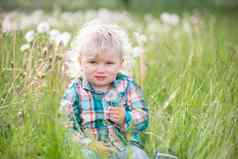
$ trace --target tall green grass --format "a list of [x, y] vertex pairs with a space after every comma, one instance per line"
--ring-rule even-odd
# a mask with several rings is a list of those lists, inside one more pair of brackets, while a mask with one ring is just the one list
[[156, 59], [156, 64], [150, 64], [147, 79], [148, 83], [145, 87], [145, 91], [151, 110], [150, 126], [148, 134], [148, 140], [146, 140], [146, 149], [153, 154], [153, 151], [157, 149], [171, 153], [177, 154], [179, 158], [203, 159], [208, 158], [214, 159], [221, 158], [236, 158], [237, 154], [238, 124], [237, 126], [238, 118], [238, 97], [238, 74], [237, 70], [238, 64], [237, 53], [237, 45], [228, 39], [226, 32], [228, 28], [224, 28], [223, 32], [218, 32], [216, 27], [217, 23], [210, 18], [206, 25], [193, 33], [180, 35], [178, 39], [171, 36], [165, 37], [160, 37], [161, 42], [157, 49], [157, 52], [150, 52], [149, 58]]
[[[152, 158], [157, 150], [170, 153], [175, 154], [182, 159], [235, 159], [238, 155], [238, 81], [238, 48], [237, 44], [230, 40], [229, 26], [222, 28], [222, 32], [217, 30], [217, 23], [212, 19], [208, 19], [207, 23], [198, 28], [191, 33], [186, 33], [175, 29], [168, 33], [161, 34], [158, 45], [146, 43], [147, 73], [144, 88], [144, 93], [150, 109], [150, 125], [144, 136], [145, 148]], [[0, 159], [30, 159], [34, 158], [41, 159], [73, 159], [80, 158], [80, 154], [79, 147], [72, 143], [67, 143], [64, 138], [64, 130], [59, 124], [57, 113], [59, 107], [59, 103], [66, 84], [59, 72], [54, 69], [44, 77], [45, 85], [39, 89], [26, 86], [30, 83], [25, 83], [23, 60], [28, 57], [18, 50], [23, 42], [24, 33], [20, 32], [6, 33], [0, 35], [0, 106]], [[59, 61], [58, 65], [63, 64]]]

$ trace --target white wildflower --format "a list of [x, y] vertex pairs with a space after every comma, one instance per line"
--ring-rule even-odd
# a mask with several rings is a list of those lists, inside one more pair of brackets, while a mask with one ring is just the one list
[[144, 19], [147, 23], [148, 24], [149, 24], [155, 20], [156, 19], [152, 16], [154, 15], [148, 14], [147, 13], [144, 17]]
[[179, 16], [175, 14], [165, 13], [167, 12], [163, 13], [162, 13], [160, 17], [161, 21], [166, 24], [175, 26], [176, 25], [179, 23]]
[[179, 21], [179, 16], [175, 14], [173, 14], [171, 15], [171, 19], [170, 23], [173, 25], [177, 25], [178, 24], [180, 20]]
[[30, 48], [30, 45], [28, 44], [23, 44], [20, 49], [21, 52], [22, 50], [22, 52]]
[[13, 27], [11, 23], [11, 18], [10, 20], [9, 16], [5, 16], [2, 22], [2, 31], [5, 32], [9, 32], [13, 30]]
[[77, 52], [78, 51], [72, 50], [68, 50], [65, 55], [64, 59], [65, 73], [71, 78], [73, 78], [78, 77], [82, 75], [82, 73], [79, 62], [79, 56]]
[[150, 22], [152, 23], [148, 23], [146, 27], [147, 27], [146, 30], [151, 34], [155, 34], [159, 32], [159, 28], [160, 26], [158, 21], [156, 20], [152, 21]]
[[70, 41], [71, 37], [71, 35], [67, 32], [63, 32], [63, 33], [58, 35], [55, 39], [56, 44], [58, 45], [62, 44], [63, 46], [67, 46], [69, 41]]
[[28, 31], [25, 35], [25, 39], [28, 41], [26, 42], [30, 42], [33, 41], [35, 32], [32, 30], [30, 31]]
[[147, 37], [143, 34], [136, 32], [134, 32], [134, 35], [138, 44], [141, 46], [147, 41]]
[[67, 32], [63, 32], [61, 35], [63, 45], [66, 46], [67, 46], [69, 41], [70, 41], [71, 37], [71, 35]]
[[43, 22], [39, 24], [38, 23], [37, 30], [39, 33], [43, 33], [48, 32], [50, 27], [48, 23], [47, 22]]
[[54, 41], [60, 34], [60, 32], [58, 30], [54, 29], [50, 31], [48, 32], [50, 33], [48, 33], [50, 37], [50, 39]]

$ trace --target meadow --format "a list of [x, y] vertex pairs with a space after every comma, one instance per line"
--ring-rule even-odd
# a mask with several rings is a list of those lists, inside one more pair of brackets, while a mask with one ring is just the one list
[[137, 81], [143, 86], [145, 98], [148, 104], [150, 112], [150, 126], [143, 135], [146, 150], [152, 159], [157, 150], [175, 155], [180, 159], [235, 159], [238, 155], [238, 48], [237, 30], [238, 24], [234, 15], [219, 16], [198, 11], [190, 13], [162, 13], [157, 16], [149, 14], [135, 16], [125, 11], [89, 10], [82, 12], [63, 12], [56, 10], [50, 14], [39, 10], [31, 13], [17, 12], [4, 12], [0, 14], [2, 26], [0, 36], [0, 159], [76, 159], [81, 157], [78, 145], [73, 143], [66, 143], [64, 139], [65, 129], [59, 124], [58, 113], [61, 98], [64, 90], [71, 78], [75, 77], [74, 70], [78, 71], [73, 59], [67, 59], [66, 53], [70, 54], [69, 49], [77, 46], [77, 33], [84, 22], [96, 17], [100, 17], [118, 24], [128, 32], [132, 47], [128, 48], [130, 53], [129, 57], [133, 57], [128, 62], [126, 67]]

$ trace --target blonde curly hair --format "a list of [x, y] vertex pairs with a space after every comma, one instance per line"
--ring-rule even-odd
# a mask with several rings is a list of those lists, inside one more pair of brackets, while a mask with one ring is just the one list
[[[118, 53], [123, 62], [123, 70], [120, 71], [125, 73], [130, 74], [131, 66], [132, 66], [131, 61], [131, 44], [129, 41], [128, 35], [126, 31], [122, 29], [117, 25], [108, 23], [109, 22], [104, 22], [99, 19], [95, 19], [91, 21], [82, 26], [78, 34], [72, 43], [73, 52], [72, 50], [69, 55], [68, 54], [70, 60], [71, 57], [71, 61], [79, 62], [80, 57], [90, 55], [88, 54], [93, 55], [92, 54], [96, 56], [101, 51], [97, 51], [100, 49], [101, 50], [113, 49], [113, 53]], [[74, 73], [75, 75], [73, 76], [80, 76], [80, 73]], [[74, 67], [81, 67], [78, 65], [74, 64]], [[71, 73], [75, 72], [75, 71], [71, 69]], [[77, 59], [77, 61], [74, 60]]]

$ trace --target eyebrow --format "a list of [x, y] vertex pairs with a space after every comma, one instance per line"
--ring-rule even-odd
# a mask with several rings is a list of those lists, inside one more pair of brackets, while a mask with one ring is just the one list
[[88, 60], [96, 60], [96, 57], [90, 58], [92, 57], [88, 57], [88, 58], [85, 59]]

